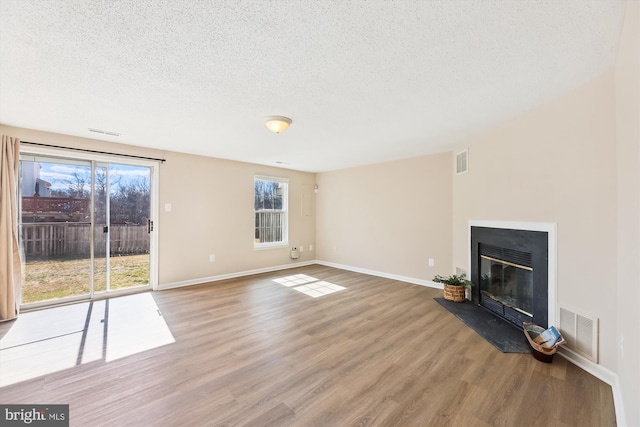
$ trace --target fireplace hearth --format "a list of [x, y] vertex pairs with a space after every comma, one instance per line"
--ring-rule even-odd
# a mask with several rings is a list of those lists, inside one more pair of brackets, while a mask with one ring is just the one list
[[470, 280], [477, 285], [472, 288], [472, 301], [521, 329], [523, 322], [532, 322], [544, 327], [548, 327], [548, 265], [548, 232], [471, 226], [471, 265]]

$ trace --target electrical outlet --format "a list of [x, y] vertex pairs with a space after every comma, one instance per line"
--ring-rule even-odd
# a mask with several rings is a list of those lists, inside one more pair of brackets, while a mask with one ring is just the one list
[[309, 245], [309, 251], [313, 251], [313, 245]]
[[433, 258], [432, 260], [431, 257], [428, 261], [428, 265], [429, 267], [433, 267], [435, 266], [435, 262]]
[[209, 262], [215, 262], [215, 254], [210, 254], [209, 257]]
[[304, 246], [300, 246], [299, 248], [299, 252], [302, 252], [300, 253], [304, 252]]

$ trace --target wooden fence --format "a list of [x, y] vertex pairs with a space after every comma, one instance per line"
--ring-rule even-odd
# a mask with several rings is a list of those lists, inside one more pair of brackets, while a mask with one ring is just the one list
[[[71, 258], [85, 258], [90, 256], [90, 237], [92, 228], [90, 224], [80, 223], [22, 223], [22, 240], [26, 259]], [[103, 233], [102, 228], [96, 229], [95, 238], [95, 256], [106, 256], [106, 238], [110, 234], [110, 255], [128, 255], [149, 253], [149, 236], [146, 226], [132, 225], [111, 225], [108, 233]]]

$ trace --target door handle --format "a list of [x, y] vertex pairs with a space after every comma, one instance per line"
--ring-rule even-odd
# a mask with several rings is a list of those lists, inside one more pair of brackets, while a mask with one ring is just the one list
[[153, 221], [149, 219], [148, 218], [147, 231], [149, 235], [152, 230], [153, 232]]

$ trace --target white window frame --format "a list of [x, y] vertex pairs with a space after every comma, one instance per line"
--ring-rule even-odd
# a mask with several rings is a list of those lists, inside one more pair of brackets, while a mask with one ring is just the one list
[[[254, 224], [253, 228], [254, 242], [254, 249], [264, 249], [285, 247], [289, 247], [288, 238], [288, 210], [288, 201], [289, 179], [285, 178], [260, 175], [255, 175], [253, 180], [254, 188], [253, 194], [254, 212], [253, 218]], [[255, 208], [255, 183], [257, 180], [281, 183], [284, 187], [282, 206], [283, 219], [284, 223], [282, 229], [283, 236], [281, 241], [273, 242], [257, 242], [255, 236], [256, 227], [255, 222], [256, 215], [258, 212]]]

